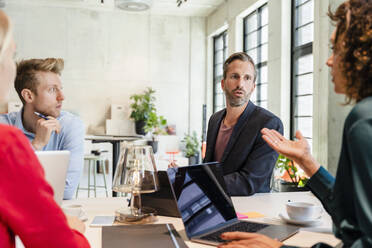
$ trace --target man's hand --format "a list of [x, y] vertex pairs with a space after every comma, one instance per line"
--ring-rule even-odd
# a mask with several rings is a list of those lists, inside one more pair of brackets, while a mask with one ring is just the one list
[[86, 228], [84, 223], [81, 221], [80, 221], [78, 217], [74, 216], [72, 216], [66, 215], [67, 221], [70, 228], [78, 231], [83, 234], [84, 233]]
[[270, 238], [264, 235], [256, 233], [240, 232], [226, 232], [221, 235], [221, 238], [225, 240], [231, 240], [231, 242], [219, 245], [218, 248], [244, 248], [248, 247], [273, 248], [278, 248], [284, 245], [280, 242], [276, 240]]
[[58, 120], [50, 116], [48, 116], [48, 120], [43, 119], [41, 118], [37, 121], [35, 131], [35, 137], [33, 141], [31, 142], [35, 150], [41, 150], [49, 141], [52, 132], [54, 131], [58, 134], [60, 132], [61, 128], [60, 124]]

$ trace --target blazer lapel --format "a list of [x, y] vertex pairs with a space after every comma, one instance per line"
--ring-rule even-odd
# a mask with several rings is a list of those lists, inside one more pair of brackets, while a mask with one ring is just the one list
[[221, 162], [222, 164], [226, 159], [227, 157], [234, 145], [237, 141], [246, 123], [246, 122], [254, 110], [256, 106], [250, 101], [249, 101], [245, 109], [239, 118], [238, 121], [234, 127], [233, 131], [231, 135], [228, 143], [225, 149], [224, 153], [222, 157]]
[[226, 114], [226, 109], [225, 109], [219, 113], [218, 112], [218, 116], [216, 116], [216, 120], [210, 128], [212, 130], [208, 131], [210, 130], [207, 131], [210, 132], [208, 135], [209, 140], [207, 140], [207, 148], [205, 160], [208, 161], [213, 161], [214, 157], [215, 146], [217, 138], [220, 125], [223, 119]]

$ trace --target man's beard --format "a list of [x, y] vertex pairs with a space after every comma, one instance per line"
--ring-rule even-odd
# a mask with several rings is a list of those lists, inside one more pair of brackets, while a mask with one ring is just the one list
[[[243, 105], [248, 102], [249, 98], [250, 98], [250, 94], [246, 93], [245, 89], [237, 88], [231, 91], [224, 89], [224, 91], [228, 105], [232, 107], [239, 107]], [[233, 94], [233, 93], [238, 90], [239, 90], [243, 92], [243, 96], [242, 97], [238, 97]]]

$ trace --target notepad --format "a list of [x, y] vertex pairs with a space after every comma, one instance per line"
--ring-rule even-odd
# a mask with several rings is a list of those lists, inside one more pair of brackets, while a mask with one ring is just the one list
[[146, 225], [133, 225], [111, 226], [104, 226], [102, 229], [102, 248], [122, 248], [125, 243], [125, 247], [138, 248], [161, 247], [171, 247], [188, 248], [178, 233], [174, 228], [172, 224], [148, 224]]
[[254, 218], [259, 218], [264, 217], [264, 215], [260, 213], [256, 212], [251, 212], [241, 213], [237, 212], [236, 214], [237, 214], [238, 219]]

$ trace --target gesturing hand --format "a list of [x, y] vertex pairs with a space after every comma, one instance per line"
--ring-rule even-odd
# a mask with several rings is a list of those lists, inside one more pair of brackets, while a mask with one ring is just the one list
[[255, 247], [266, 248], [278, 248], [284, 245], [280, 242], [276, 240], [270, 238], [264, 235], [256, 233], [240, 232], [226, 232], [221, 235], [221, 238], [227, 240], [231, 240], [233, 241], [223, 244], [219, 245], [218, 248], [251, 248]]
[[310, 147], [307, 141], [303, 136], [300, 131], [296, 131], [296, 136], [297, 140], [295, 141], [288, 140], [275, 130], [270, 130], [265, 128], [260, 131], [263, 135], [262, 137], [269, 145], [269, 146], [279, 153], [280, 153], [293, 160], [304, 170], [307, 175], [311, 177], [319, 168], [320, 166], [313, 157], [310, 152]]
[[48, 116], [48, 120], [43, 119], [41, 118], [37, 121], [35, 131], [35, 137], [33, 141], [32, 142], [33, 147], [37, 150], [41, 150], [49, 141], [52, 132], [54, 131], [58, 134], [60, 132], [61, 128], [60, 124], [58, 120], [50, 116]]

